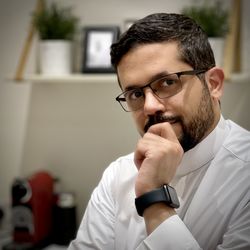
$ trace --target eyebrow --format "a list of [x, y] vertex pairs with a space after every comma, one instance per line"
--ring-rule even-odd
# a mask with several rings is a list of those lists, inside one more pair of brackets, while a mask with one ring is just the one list
[[167, 71], [163, 71], [161, 72], [160, 72], [150, 77], [149, 81], [147, 81], [147, 82], [143, 84], [143, 86], [138, 86], [138, 84], [131, 84], [127, 86], [124, 90], [124, 92], [127, 91], [135, 89], [138, 89], [150, 83], [165, 76], [169, 74], [172, 74]]

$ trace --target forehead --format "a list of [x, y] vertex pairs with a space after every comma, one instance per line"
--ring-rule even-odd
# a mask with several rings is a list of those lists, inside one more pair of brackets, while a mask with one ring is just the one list
[[180, 54], [178, 46], [176, 42], [169, 42], [165, 43], [156, 43], [150, 44], [140, 45], [132, 49], [126, 54], [123, 57], [119, 63], [117, 69], [119, 79], [122, 89], [126, 89], [129, 85], [138, 86], [143, 85], [149, 81], [153, 78], [158, 75], [172, 73], [178, 71], [187, 70], [188, 65], [181, 60]]

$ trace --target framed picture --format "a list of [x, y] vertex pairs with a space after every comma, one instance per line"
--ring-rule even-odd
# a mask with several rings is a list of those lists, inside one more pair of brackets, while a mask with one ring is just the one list
[[110, 48], [111, 44], [117, 40], [119, 35], [120, 31], [118, 26], [109, 26], [107, 27], [84, 27], [84, 34], [85, 35], [84, 42], [84, 46], [83, 65], [82, 72], [87, 73], [113, 73], [114, 69], [111, 64], [110, 52]]

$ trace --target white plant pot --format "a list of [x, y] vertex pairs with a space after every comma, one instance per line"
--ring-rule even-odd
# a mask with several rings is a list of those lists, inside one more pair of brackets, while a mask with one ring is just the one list
[[50, 75], [56, 75], [54, 76], [70, 74], [72, 71], [72, 44], [70, 41], [62, 40], [41, 40], [40, 43], [39, 50], [40, 50], [39, 54], [40, 58], [40, 70], [41, 74]]
[[216, 64], [216, 66], [221, 67], [223, 67], [224, 48], [225, 40], [224, 38], [218, 37], [209, 37], [209, 42], [211, 46], [214, 53], [215, 60]]

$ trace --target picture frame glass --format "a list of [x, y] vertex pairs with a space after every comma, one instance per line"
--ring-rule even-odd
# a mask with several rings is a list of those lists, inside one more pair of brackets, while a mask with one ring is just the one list
[[85, 30], [84, 51], [83, 66], [83, 73], [112, 73], [115, 71], [111, 64], [110, 51], [110, 45], [118, 39], [119, 29], [116, 25], [111, 27], [86, 27]]
[[88, 40], [89, 45], [89, 49], [87, 51], [87, 58], [89, 58], [90, 59], [86, 62], [86, 66], [90, 68], [96, 67], [98, 68], [102, 67], [107, 68], [111, 67], [110, 57], [109, 52], [109, 48], [112, 43], [113, 40], [112, 33], [104, 32], [97, 32], [99, 31], [90, 33], [89, 38], [88, 36], [89, 42]]

